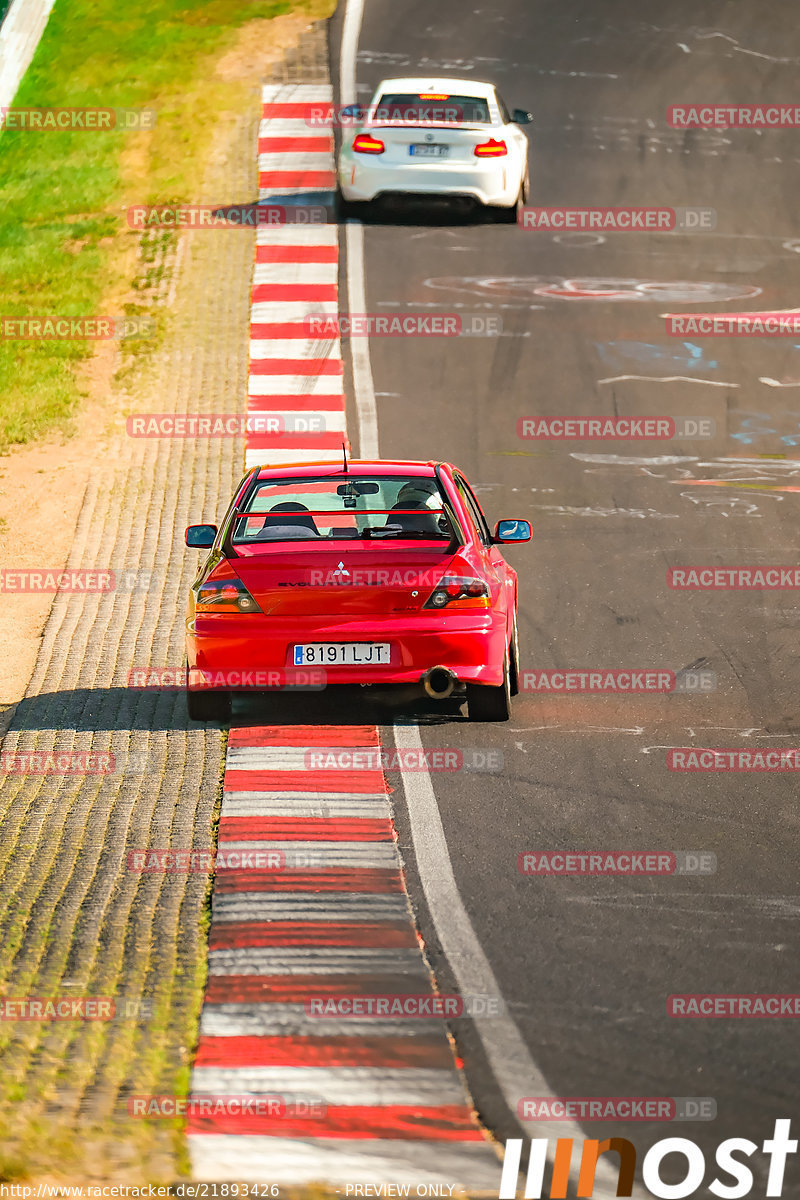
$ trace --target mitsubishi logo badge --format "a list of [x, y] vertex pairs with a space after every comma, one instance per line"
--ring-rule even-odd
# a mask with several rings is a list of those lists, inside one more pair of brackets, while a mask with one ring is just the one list
[[340, 576], [345, 576], [349, 577], [350, 573], [345, 567], [343, 561], [340, 561], [337, 568], [333, 573], [333, 577]]

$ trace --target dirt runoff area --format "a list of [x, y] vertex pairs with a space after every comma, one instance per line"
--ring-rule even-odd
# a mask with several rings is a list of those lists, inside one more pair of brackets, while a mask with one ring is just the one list
[[[98, 342], [94, 356], [81, 367], [79, 381], [86, 400], [65, 431], [36, 443], [15, 447], [0, 459], [0, 589], [3, 593], [0, 621], [0, 734], [4, 733], [29, 684], [53, 600], [52, 580], [30, 581], [19, 572], [61, 573], [66, 566], [105, 569], [109, 564], [90, 562], [71, 563], [69, 557], [84, 498], [96, 462], [116, 456], [124, 443], [126, 413], [151, 410], [146, 356], [120, 378], [123, 363], [118, 342]], [[215, 63], [218, 80], [230, 84], [240, 106], [249, 91], [253, 106], [260, 104], [259, 90], [270, 70], [311, 29], [311, 16], [306, 12], [253, 21], [240, 28], [234, 44], [228, 46]], [[123, 232], [120, 236], [128, 263], [129, 292], [104, 296], [97, 311], [121, 311], [126, 302], [142, 303], [142, 291], [133, 288], [144, 258], [139, 238]], [[219, 113], [218, 127], [208, 129], [208, 157], [223, 153], [225, 125], [236, 113]], [[125, 165], [132, 203], [141, 195], [141, 162], [132, 154]], [[167, 278], [188, 231], [181, 231], [164, 265]], [[155, 305], [170, 305], [169, 285], [152, 298]], [[220, 202], [241, 203], [242, 196], [220, 197]], [[253, 176], [255, 180], [256, 149], [253, 145]], [[31, 591], [15, 590], [24, 585], [38, 587]]]

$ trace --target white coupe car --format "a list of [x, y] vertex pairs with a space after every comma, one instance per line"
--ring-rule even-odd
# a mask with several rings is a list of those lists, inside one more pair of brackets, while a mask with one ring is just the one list
[[501, 210], [512, 222], [529, 195], [528, 138], [519, 126], [532, 122], [531, 114], [520, 109], [510, 113], [493, 85], [460, 79], [419, 77], [383, 80], [365, 111], [354, 104], [341, 110], [342, 140], [338, 166], [338, 180], [342, 207], [389, 196], [444, 197]]

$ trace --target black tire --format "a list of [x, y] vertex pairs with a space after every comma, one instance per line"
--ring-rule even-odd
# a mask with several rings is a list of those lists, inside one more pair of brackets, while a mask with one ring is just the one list
[[466, 690], [468, 716], [470, 721], [487, 722], [507, 721], [511, 714], [511, 691], [508, 649], [504, 657], [503, 670], [503, 683], [499, 686], [473, 684], [467, 683]]
[[369, 209], [369, 204], [364, 202], [356, 202], [346, 200], [340, 190], [337, 189], [335, 200], [335, 214], [337, 222], [343, 222], [349, 219], [357, 219], [362, 220], [366, 216]]
[[517, 224], [520, 216], [529, 198], [530, 187], [529, 182], [529, 175], [526, 168], [526, 173], [521, 185], [516, 201], [511, 207], [496, 208], [496, 218], [499, 223]]
[[189, 719], [200, 722], [215, 722], [226, 724], [230, 722], [232, 710], [232, 700], [231, 693], [227, 691], [197, 690], [186, 689], [186, 695]]
[[517, 623], [517, 615], [515, 610], [513, 621], [511, 641], [509, 655], [509, 672], [510, 692], [511, 696], [515, 696], [519, 694], [519, 649]]

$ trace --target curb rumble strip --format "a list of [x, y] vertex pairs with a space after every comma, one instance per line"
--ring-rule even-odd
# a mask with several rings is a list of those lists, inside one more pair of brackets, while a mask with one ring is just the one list
[[[257, 852], [285, 854], [284, 870], [232, 869], [216, 876], [209, 942], [209, 969], [190, 1099], [247, 1095], [300, 1101], [297, 1115], [230, 1114], [190, 1116], [188, 1132], [194, 1179], [302, 1186], [312, 1182], [340, 1186], [350, 1183], [429, 1185], [497, 1194], [500, 1163], [476, 1123], [442, 1018], [315, 1016], [310, 1009], [314, 999], [399, 995], [434, 996], [431, 980], [413, 924], [392, 822], [392, 807], [382, 771], [297, 770], [307, 751], [376, 749], [380, 743], [375, 726], [263, 726], [230, 730], [219, 832], [220, 849], [239, 850], [252, 862]], [[253, 291], [249, 412], [259, 413], [325, 412], [327, 432], [316, 436], [249, 434], [246, 466], [312, 458], [338, 462], [346, 433], [340, 342], [312, 340], [294, 326], [312, 314], [338, 312], [338, 245], [336, 224], [259, 226]], [[333, 136], [305, 122], [308, 105], [333, 103], [330, 86], [266, 86], [259, 146], [259, 197], [281, 203], [289, 196], [314, 202], [309, 192], [334, 189]]]

